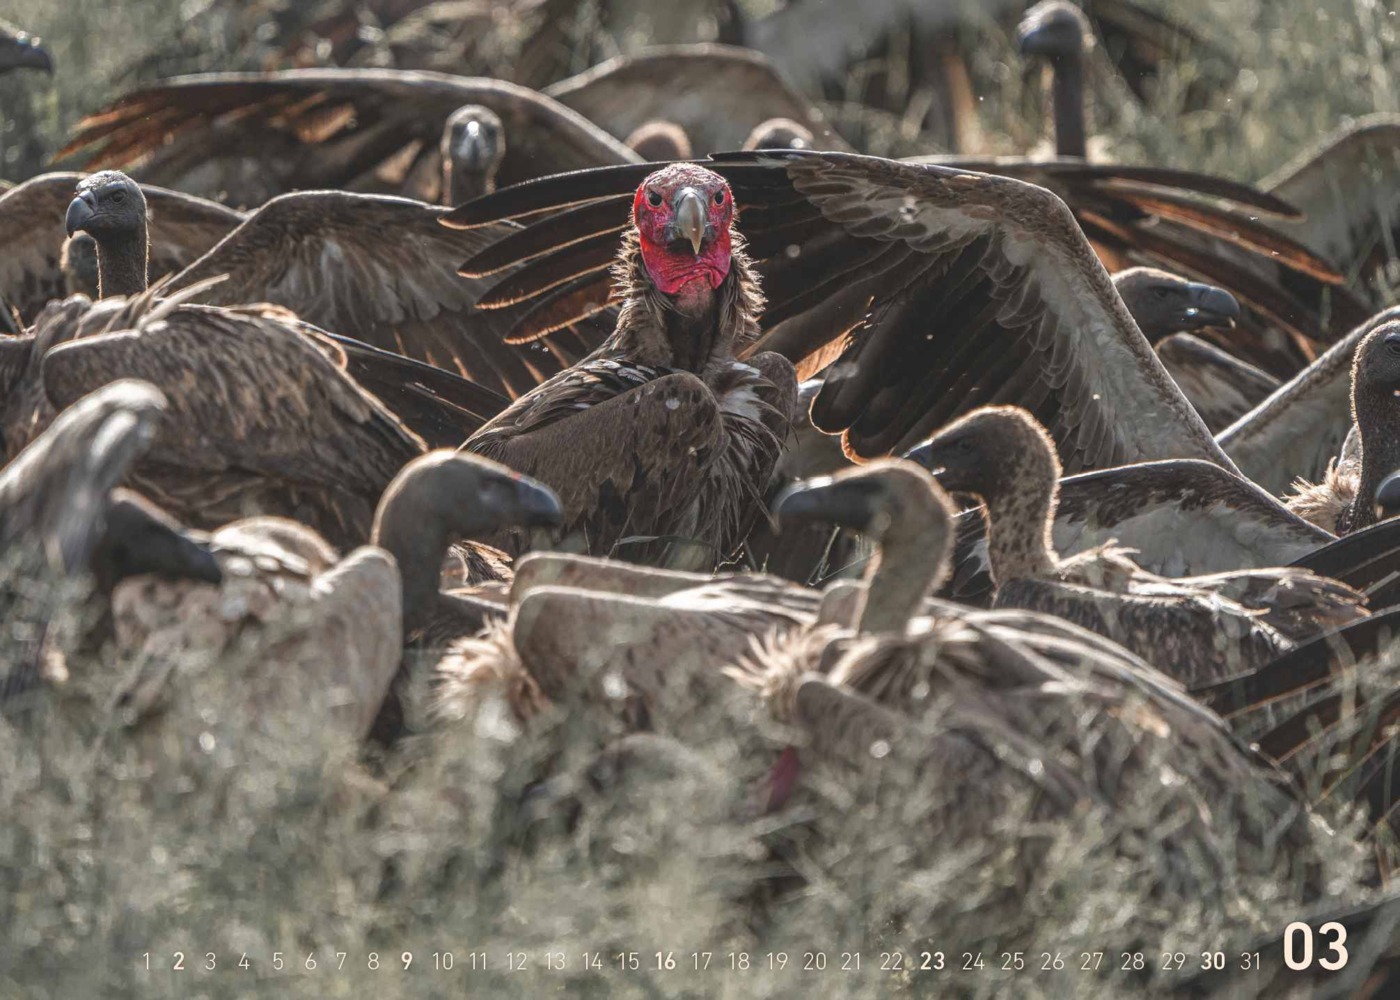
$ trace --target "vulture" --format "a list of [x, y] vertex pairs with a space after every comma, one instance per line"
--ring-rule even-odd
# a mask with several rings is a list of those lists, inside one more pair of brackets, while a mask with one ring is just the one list
[[310, 333], [274, 308], [225, 309], [157, 299], [149, 292], [134, 299], [116, 299], [93, 305], [79, 297], [51, 305], [28, 336], [0, 344], [12, 354], [0, 367], [10, 374], [5, 413], [5, 445], [11, 454], [47, 421], [48, 407], [63, 408], [115, 378], [136, 377], [152, 383], [165, 394], [169, 416], [158, 445], [134, 465], [126, 482], [183, 522], [207, 530], [253, 514], [279, 515], [305, 522], [340, 550], [368, 541], [376, 503], [398, 470], [424, 450], [424, 443], [345, 373], [345, 357], [333, 341]]
[[18, 69], [39, 69], [52, 76], [53, 70], [52, 59], [47, 50], [40, 45], [40, 40], [26, 32], [0, 21], [0, 76]]
[[[31, 322], [47, 302], [87, 288], [71, 286], [65, 259], [72, 259], [72, 252], [66, 252], [60, 222], [84, 176], [76, 173], [49, 173], [34, 177], [0, 195], [0, 242], [8, 250], [0, 264], [0, 296], [16, 307], [24, 321]], [[132, 197], [127, 218], [131, 226], [139, 226], [149, 245], [149, 277], [153, 281], [186, 268], [244, 221], [245, 215], [218, 204], [154, 186], [142, 185], [135, 194], [124, 189], [123, 198]], [[85, 192], [116, 178], [106, 172], [87, 182]], [[139, 218], [135, 214], [139, 203], [144, 210]]]
[[[581, 357], [603, 340], [596, 323], [583, 323], [527, 346], [503, 343], [504, 318], [476, 312], [473, 305], [486, 286], [462, 279], [455, 271], [460, 260], [513, 231], [508, 225], [470, 232], [451, 231], [438, 224], [446, 209], [398, 197], [327, 191], [283, 195], [262, 206], [172, 277], [166, 288], [172, 292], [202, 283], [208, 286], [199, 298], [207, 304], [233, 306], [267, 302], [291, 309], [302, 320], [360, 343], [346, 346], [352, 355], [352, 373], [368, 382], [385, 381], [395, 363], [359, 346], [367, 345], [441, 367], [496, 395], [518, 396]], [[101, 294], [126, 294], [144, 289], [142, 255], [148, 244], [142, 188], [118, 171], [105, 171], [83, 180], [67, 214], [68, 233], [87, 232], [97, 239], [99, 259], [117, 283], [102, 285]], [[473, 412], [491, 417], [498, 409], [478, 390], [472, 405]], [[453, 446], [460, 444], [481, 420], [459, 421]], [[395, 231], [397, 239], [387, 242], [381, 234]]]
[[94, 300], [100, 298], [97, 243], [95, 239], [87, 232], [79, 232], [63, 241], [60, 253], [59, 266], [63, 274], [65, 296], [83, 294]]
[[[856, 807], [877, 783], [876, 775], [903, 758], [947, 788], [947, 796], [930, 796], [940, 810], [917, 823], [944, 856], [961, 845], [1025, 831], [1017, 790], [1031, 793], [1033, 815], [1062, 822], [1095, 802], [1131, 828], [1138, 822], [1169, 851], [1224, 853], [1230, 865], [1269, 866], [1278, 861], [1273, 846], [1297, 862], [1325, 848], [1279, 775], [1237, 742], [1217, 716], [1185, 696], [1175, 683], [1135, 656], [1098, 636], [1047, 615], [1010, 611], [981, 612], [944, 604], [919, 612], [920, 597], [947, 573], [953, 532], [950, 503], [924, 472], [905, 463], [879, 462], [795, 487], [775, 505], [782, 520], [822, 518], [874, 534], [880, 554], [869, 574], [868, 596], [855, 626], [827, 625], [780, 635], [762, 644], [726, 673], [759, 696], [776, 719], [796, 726], [801, 767], [830, 762], [858, 769], [862, 777], [845, 809]], [[1208, 818], [1203, 824], [1161, 825], [1161, 767], [1169, 768], [1175, 793], [1201, 799], [1185, 813]], [[994, 856], [1016, 860], [1004, 883], [1033, 893], [1039, 867], [1023, 839]], [[1214, 891], [1221, 884], [1212, 877], [1207, 883], [1159, 885], [1165, 893]], [[1134, 803], [1151, 799], [1150, 817], [1132, 820]], [[901, 795], [912, 809], [922, 796], [906, 788]], [[1112, 850], [1140, 851], [1131, 836]], [[773, 803], [781, 806], [785, 791], [775, 779]], [[1173, 906], [1159, 893], [1153, 906]], [[1111, 769], [1090, 762], [1115, 761]]]
[[1330, 462], [1337, 457], [1353, 425], [1350, 403], [1350, 379], [1357, 345], [1376, 328], [1400, 319], [1400, 307], [1383, 311], [1365, 321], [1240, 419], [1220, 433], [1217, 441], [1245, 475], [1276, 496], [1285, 493], [1296, 478], [1315, 482], [1323, 477]]
[[[134, 92], [81, 122], [60, 157], [80, 154], [84, 162], [131, 168], [141, 180], [212, 195], [230, 203], [255, 205], [293, 189], [337, 188], [412, 196], [439, 203], [459, 189], [483, 191], [539, 176], [546, 171], [638, 162], [638, 155], [573, 111], [532, 90], [502, 81], [403, 70], [290, 70], [274, 74], [214, 73], [175, 78]], [[210, 149], [231, 151], [211, 158]]]
[[808, 149], [817, 148], [817, 139], [812, 131], [800, 123], [788, 118], [774, 118], [761, 123], [754, 128], [746, 138], [741, 148], [745, 150], [780, 149]]
[[1400, 469], [1400, 406], [1396, 399], [1400, 389], [1400, 320], [1377, 325], [1357, 344], [1352, 365], [1351, 388], [1351, 410], [1359, 454], [1349, 455], [1346, 448], [1327, 470], [1320, 483], [1313, 484], [1300, 479], [1285, 503], [1298, 514], [1341, 536], [1376, 522], [1376, 494], [1386, 477]]
[[[124, 652], [187, 671], [194, 665], [221, 662], [244, 648], [279, 669], [254, 671], [255, 698], [295, 699], [299, 685], [321, 690], [328, 684], [345, 692], [333, 701], [350, 737], [374, 736], [387, 743], [401, 708], [391, 682], [400, 674], [405, 650], [436, 649], [452, 638], [479, 630], [493, 606], [465, 594], [439, 593], [439, 581], [452, 539], [508, 527], [557, 523], [558, 506], [546, 489], [494, 464], [440, 450], [408, 464], [390, 483], [376, 511], [372, 539], [342, 559], [313, 529], [276, 517], [256, 517], [226, 524], [211, 536], [225, 579], [219, 588], [146, 580], [125, 589], [116, 600], [118, 638]], [[465, 557], [470, 583], [493, 554], [470, 544], [456, 551]], [[131, 697], [149, 702], [155, 695], [143, 677]]]
[[734, 194], [724, 178], [696, 164], [678, 163], [644, 175], [636, 187], [620, 257], [613, 231], [592, 242], [610, 246], [621, 305], [615, 330], [595, 352], [521, 397], [470, 437], [463, 447], [539, 479], [560, 494], [566, 537], [584, 551], [688, 568], [711, 567], [731, 554], [747, 534], [791, 421], [797, 391], [791, 363], [767, 350], [735, 358], [756, 336], [763, 298], [736, 224]]
[[115, 490], [135, 461], [150, 448], [167, 410], [166, 401], [152, 385], [119, 379], [76, 401], [0, 472], [0, 545], [5, 553], [5, 568], [0, 577], [0, 618], [5, 626], [7, 663], [0, 677], [0, 706], [34, 686], [42, 672], [55, 681], [63, 675], [62, 654], [80, 643], [67, 641], [46, 649], [56, 638], [91, 643], [92, 635], [64, 636], [75, 624], [82, 633], [112, 625], [106, 611], [114, 590], [123, 580], [145, 574], [217, 582], [220, 569], [207, 549], [137, 497]]
[[810, 136], [809, 147], [849, 150], [847, 143], [827, 125], [819, 109], [793, 90], [760, 52], [726, 45], [703, 44], [650, 47], [636, 54], [612, 59], [545, 89], [545, 94], [621, 139], [650, 121], [668, 121], [683, 130], [694, 152], [701, 155], [741, 148], [755, 130], [775, 119], [785, 119]]
[[[1210, 463], [1194, 460], [1167, 460], [1093, 471], [1061, 479], [1052, 529], [1053, 550], [1070, 556], [1115, 542], [1133, 551], [1133, 560], [1149, 572], [1168, 577], [1199, 576], [1245, 569], [1261, 569], [1292, 564], [1334, 544], [1336, 537], [1288, 510], [1281, 502], [1251, 482]], [[946, 592], [960, 601], [982, 603], [994, 590], [989, 571], [985, 520], [977, 509], [960, 514], [955, 574]], [[1336, 573], [1318, 570], [1329, 577]]]
[[1010, 406], [981, 408], [944, 427], [910, 456], [931, 471], [947, 490], [974, 496], [982, 504], [987, 526], [988, 568], [996, 589], [995, 606], [1048, 612], [1099, 632], [1148, 659], [1191, 688], [1256, 668], [1303, 641], [1365, 615], [1363, 595], [1338, 582], [1301, 570], [1270, 568], [1172, 580], [1145, 572], [1125, 550], [1109, 543], [1064, 559], [1055, 551], [1051, 536], [1061, 471], [1049, 436], [1026, 411]]
[[[848, 454], [867, 459], [911, 446], [953, 417], [985, 402], [1019, 401], [1051, 429], [1068, 472], [1154, 459], [1197, 458], [1234, 468], [1160, 363], [1065, 204], [1050, 192], [1024, 182], [932, 164], [916, 164], [834, 152], [771, 150], [713, 156], [702, 165], [727, 180], [768, 305], [756, 318], [762, 333], [749, 352], [778, 352], [794, 362], [804, 377], [825, 370], [824, 382], [810, 408], [818, 430], [841, 434]], [[527, 339], [604, 308], [609, 299], [609, 270], [635, 188], [651, 168], [625, 166], [544, 178], [463, 205], [444, 218], [447, 225], [472, 227], [542, 213], [525, 228], [467, 260], [463, 273], [484, 278], [522, 261], [525, 267], [502, 275], [477, 304], [510, 310], [513, 338]]]

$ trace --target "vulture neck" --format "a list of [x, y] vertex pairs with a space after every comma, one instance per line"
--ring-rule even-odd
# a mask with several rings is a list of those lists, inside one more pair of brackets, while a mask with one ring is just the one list
[[1084, 60], [1082, 55], [1056, 57], [1051, 63], [1052, 115], [1055, 133], [1056, 156], [1062, 157], [1087, 158], [1087, 112], [1084, 82]]
[[855, 628], [861, 634], [904, 634], [912, 617], [916, 614], [926, 597], [945, 582], [948, 571], [946, 554], [947, 526], [936, 520], [931, 509], [906, 513], [892, 524], [880, 540], [867, 577], [868, 582], [857, 610]]
[[493, 175], [488, 171], [467, 169], [459, 166], [455, 170], [451, 162], [444, 158], [442, 188], [444, 195], [443, 204], [449, 207], [463, 204], [468, 201], [494, 192], [496, 186]]
[[391, 554], [399, 568], [402, 590], [402, 619], [405, 641], [409, 640], [433, 619], [438, 608], [442, 568], [452, 537], [445, 521], [415, 502], [412, 489], [404, 489], [386, 501], [375, 526], [373, 543]]
[[754, 336], [763, 301], [754, 273], [737, 234], [731, 234], [731, 258], [729, 272], [698, 309], [682, 309], [675, 299], [656, 288], [645, 268], [636, 231], [629, 232], [617, 268], [625, 298], [616, 329], [604, 348], [643, 365], [702, 374], [712, 361], [732, 359], [738, 345]]
[[146, 226], [143, 220], [139, 228], [129, 233], [112, 234], [97, 241], [98, 269], [98, 290], [99, 298], [136, 295], [146, 291], [148, 286], [148, 263], [149, 249]]
[[1357, 392], [1354, 410], [1361, 441], [1360, 466], [1358, 488], [1346, 515], [1345, 532], [1350, 533], [1375, 523], [1375, 494], [1381, 483], [1389, 474], [1400, 468], [1400, 430], [1391, 411], [1397, 405], [1397, 398], [1388, 390]]
[[1058, 499], [1058, 475], [1054, 467], [1040, 468], [1040, 462], [1028, 462], [1012, 472], [1005, 486], [988, 492], [984, 497], [987, 532], [989, 573], [995, 585], [1018, 579], [1043, 579], [1053, 577], [1058, 570], [1059, 560], [1053, 546], [1052, 530]]

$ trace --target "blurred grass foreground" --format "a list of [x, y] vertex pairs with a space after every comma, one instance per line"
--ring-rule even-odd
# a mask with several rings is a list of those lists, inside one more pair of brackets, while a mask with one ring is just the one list
[[[501, 705], [371, 767], [317, 725], [325, 707], [310, 703], [250, 721], [240, 685], [260, 664], [256, 647], [227, 662], [93, 666], [0, 726], [0, 997], [449, 996], [852, 996], [925, 995], [936, 986], [909, 969], [923, 952], [976, 952], [998, 970], [1007, 939], [1078, 962], [1082, 952], [1202, 953], [1275, 930], [1294, 917], [1297, 873], [1274, 873], [1202, 893], [1196, 906], [1163, 901], [1164, 828], [1153, 803], [1037, 826], [1031, 793], [974, 849], [941, 852], [938, 818], [959, 812], [938, 774], [905, 763], [812, 775], [798, 804], [772, 815], [760, 808], [770, 768], [792, 735], [759, 720], [750, 700], [703, 699], [676, 707], [687, 725], [673, 738], [623, 734], [619, 723], [557, 705], [525, 734]], [[1261, 179], [1356, 115], [1399, 111], [1400, 16], [1379, 0], [1165, 0], [1157, 5], [1229, 51], [1238, 65], [1198, 111], [1182, 112], [1185, 92], [1213, 68], [1182, 63], [1163, 76], [1148, 106], [1099, 111], [1115, 157]], [[151, 75], [151, 55], [188, 43], [214, 5], [204, 0], [7, 0], [0, 15], [43, 37], [57, 68], [51, 85], [13, 75], [0, 81], [0, 165], [10, 181], [35, 173], [75, 121]], [[978, 74], [1001, 82], [982, 102], [982, 132], [1005, 153], [1031, 145], [1041, 132], [1006, 36], [988, 31]], [[1060, 996], [1079, 991], [1153, 994], [1151, 969], [1132, 977], [961, 978], [957, 992]], [[1317, 879], [1328, 897], [1357, 898], [1363, 860], [1342, 852]], [[205, 51], [175, 69], [245, 69], [211, 26]], [[1006, 880], [1022, 850], [1037, 854], [1037, 892], [1024, 897]], [[718, 970], [698, 979], [685, 975], [697, 951]], [[807, 953], [824, 953], [821, 978], [802, 978]], [[863, 974], [841, 977], [842, 956], [859, 952]], [[1201, 857], [1195, 881], [1213, 884], [1212, 858]], [[903, 955], [903, 971], [879, 968], [893, 952]], [[341, 951], [355, 975], [332, 974]], [[440, 971], [449, 951], [459, 976]]]

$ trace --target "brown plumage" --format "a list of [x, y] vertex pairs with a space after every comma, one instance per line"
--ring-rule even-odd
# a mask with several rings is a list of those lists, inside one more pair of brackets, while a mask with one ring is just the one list
[[[1229, 871], [1270, 869], [1280, 845], [1289, 862], [1315, 862], [1327, 840], [1316, 839], [1298, 802], [1268, 766], [1234, 741], [1218, 717], [1184, 696], [1175, 683], [1115, 644], [1053, 617], [1024, 612], [980, 612], [937, 603], [915, 618], [921, 595], [947, 575], [952, 535], [950, 503], [922, 471], [905, 464], [877, 463], [795, 488], [776, 505], [780, 517], [822, 518], [871, 533], [881, 553], [869, 576], [869, 598], [856, 626], [827, 625], [790, 633], [757, 646], [729, 675], [761, 697], [773, 716], [794, 726], [801, 769], [818, 768], [817, 786], [834, 777], [852, 778], [857, 802], [870, 792], [881, 770], [899, 764], [927, 770], [947, 793], [932, 800], [942, 804], [916, 824], [944, 852], [963, 843], [984, 845], [1027, 821], [1015, 804], [1029, 791], [1035, 815], [1063, 823], [1091, 808], [1104, 808], [1119, 822], [1165, 836], [1173, 874], [1153, 890], [1161, 916], [1221, 887], [1220, 882], [1190, 878], [1199, 851], [1228, 860]], [[1003, 942], [1023, 932], [1014, 924], [1018, 893], [1035, 891], [1037, 863], [1023, 843], [991, 856], [1010, 858]], [[1185, 812], [1201, 820], [1166, 831], [1160, 824], [1161, 766], [1182, 779], [1173, 785]], [[780, 806], [802, 783], [775, 765], [770, 807]], [[1133, 810], [1148, 798], [1157, 803], [1144, 819]], [[1131, 834], [1110, 850], [1138, 851]], [[814, 803], [803, 797], [797, 811], [810, 815]], [[1113, 759], [1113, 769], [1090, 763]]]
[[1297, 643], [1365, 615], [1363, 595], [1338, 582], [1294, 569], [1263, 569], [1172, 580], [1144, 572], [1127, 551], [1110, 544], [1063, 559], [1055, 550], [1051, 534], [1061, 472], [1049, 436], [1025, 411], [1012, 407], [985, 407], [940, 430], [915, 456], [950, 490], [968, 493], [983, 502], [988, 526], [988, 564], [997, 589], [996, 606], [1051, 612], [1108, 636], [1192, 687], [1256, 668]]
[[625, 139], [625, 144], [645, 160], [652, 162], [663, 162], [692, 158], [693, 152], [689, 137], [681, 126], [673, 122], [661, 120], [649, 120], [636, 127]]
[[[172, 79], [129, 94], [81, 123], [61, 156], [79, 152], [86, 162], [133, 169], [141, 179], [197, 191], [224, 192], [231, 203], [253, 205], [295, 189], [342, 188], [367, 192], [402, 194], [437, 203], [443, 198], [441, 150], [450, 140], [452, 115], [468, 105], [489, 109], [503, 125], [504, 149], [492, 181], [504, 185], [538, 176], [544, 171], [634, 162], [639, 158], [622, 144], [574, 112], [535, 91], [502, 81], [405, 70], [292, 70], [273, 74], [204, 74]], [[211, 157], [210, 150], [228, 150], [223, 156]]]
[[[0, 263], [0, 295], [16, 307], [25, 321], [32, 322], [47, 301], [87, 289], [68, 287], [62, 265], [64, 233], [60, 223], [83, 175], [75, 173], [47, 173], [33, 178], [0, 195], [0, 242], [8, 249]], [[243, 221], [243, 215], [218, 204], [149, 185], [139, 187], [146, 211], [142, 223], [148, 222], [150, 277], [154, 281], [179, 271], [200, 257]]]
[[1314, 485], [1302, 479], [1295, 484], [1295, 491], [1286, 501], [1291, 509], [1341, 536], [1376, 522], [1375, 495], [1385, 477], [1400, 468], [1400, 428], [1396, 392], [1400, 390], [1400, 322], [1387, 322], [1374, 327], [1358, 344], [1352, 366], [1351, 389], [1351, 415], [1358, 437], [1359, 457], [1342, 456], [1329, 465], [1321, 482]]
[[345, 359], [332, 342], [309, 334], [274, 309], [224, 309], [159, 301], [149, 295], [96, 310], [77, 298], [66, 315], [56, 310], [49, 340], [76, 339], [39, 351], [32, 365], [44, 395], [60, 408], [116, 377], [139, 377], [165, 392], [171, 415], [159, 447], [133, 470], [130, 482], [184, 522], [209, 529], [253, 513], [276, 514], [306, 522], [342, 551], [368, 540], [376, 502], [399, 469], [423, 451], [423, 443], [344, 373]]
[[[1155, 357], [1066, 206], [1051, 193], [1013, 179], [847, 154], [788, 150], [729, 154], [704, 163], [730, 182], [768, 305], [758, 320], [764, 336], [749, 350], [781, 352], [806, 373], [827, 372], [810, 414], [818, 429], [843, 433], [847, 452], [866, 459], [911, 445], [948, 419], [988, 400], [1019, 400], [1051, 427], [1066, 467], [1073, 471], [1143, 460], [1184, 457], [1231, 464]], [[536, 336], [567, 320], [600, 308], [608, 301], [608, 251], [627, 224], [626, 207], [645, 168], [621, 167], [542, 179], [463, 206], [446, 218], [449, 225], [474, 226], [548, 209], [559, 210], [467, 261], [465, 272], [484, 276], [515, 262], [529, 261], [485, 295], [480, 304], [511, 309], [518, 337]]]
[[[723, 179], [692, 165], [675, 165], [645, 179], [636, 196], [636, 224], [628, 234], [615, 273], [623, 303], [615, 331], [593, 355], [530, 392], [472, 436], [465, 447], [538, 478], [560, 493], [567, 533], [586, 551], [642, 561], [662, 560], [685, 566], [710, 566], [728, 556], [742, 540], [757, 513], [757, 501], [775, 463], [797, 393], [790, 363], [773, 354], [757, 354], [740, 364], [734, 354], [753, 339], [762, 299], [738, 233], [731, 229], [732, 197]], [[679, 243], [682, 224], [691, 235]]]
[[1231, 426], [1280, 388], [1279, 380], [1256, 367], [1239, 359], [1204, 339], [1188, 333], [1176, 333], [1161, 340], [1157, 346], [1158, 357], [1209, 428], [1218, 433]]

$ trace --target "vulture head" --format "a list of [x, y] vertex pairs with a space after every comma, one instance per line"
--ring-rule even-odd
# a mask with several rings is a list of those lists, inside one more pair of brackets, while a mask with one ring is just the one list
[[774, 118], [761, 123], [752, 130], [742, 146], [744, 150], [789, 149], [814, 149], [814, 136], [811, 131], [796, 121], [786, 118]]
[[1148, 267], [1135, 267], [1113, 274], [1114, 285], [1137, 324], [1149, 341], [1154, 344], [1174, 333], [1191, 332], [1208, 327], [1232, 327], [1241, 315], [1240, 305], [1233, 295], [1225, 289], [1199, 282], [1193, 282], [1165, 271]]
[[1092, 48], [1094, 35], [1088, 19], [1080, 9], [1065, 0], [1044, 0], [1027, 11], [1016, 32], [1021, 55], [1043, 57], [1055, 60], [1082, 56]]
[[559, 500], [549, 488], [494, 461], [469, 453], [441, 449], [424, 454], [406, 465], [389, 485], [379, 503], [374, 526], [375, 539], [401, 532], [421, 532], [459, 538], [481, 537], [509, 528], [555, 527], [563, 521]]
[[64, 275], [67, 294], [82, 293], [93, 299], [98, 298], [98, 257], [96, 240], [87, 232], [79, 232], [65, 240], [60, 253], [60, 268]]
[[50, 55], [39, 43], [38, 39], [21, 30], [15, 29], [0, 23], [0, 74], [23, 68], [38, 69], [52, 75], [53, 67]]
[[1032, 485], [1054, 484], [1060, 479], [1061, 469], [1053, 441], [1040, 423], [1026, 410], [1013, 406], [990, 406], [977, 409], [942, 428], [927, 441], [910, 451], [907, 457], [931, 472], [943, 488], [951, 492], [971, 495], [991, 505], [999, 498], [1016, 495]]
[[144, 232], [146, 221], [146, 200], [138, 184], [119, 170], [100, 171], [83, 179], [77, 185], [77, 194], [68, 207], [65, 222], [68, 237], [82, 230], [94, 237], [100, 245], [106, 237], [127, 235]]
[[712, 293], [730, 273], [732, 246], [730, 226], [734, 216], [733, 197], [726, 179], [694, 163], [674, 163], [649, 175], [638, 188], [634, 198], [633, 213], [643, 265], [655, 288], [674, 299], [683, 310], [693, 312], [708, 306]]
[[1400, 321], [1382, 324], [1368, 334], [1357, 347], [1352, 369], [1352, 404], [1353, 418], [1360, 436], [1362, 460], [1365, 465], [1369, 453], [1392, 450], [1400, 415]]
[[489, 109], [478, 105], [468, 105], [456, 110], [445, 122], [440, 149], [443, 168], [443, 202], [449, 205], [461, 204], [471, 199], [494, 191], [496, 174], [505, 154], [504, 128], [499, 116]]
[[[775, 498], [773, 510], [783, 524], [817, 521], [858, 532], [882, 545], [915, 533], [925, 533], [928, 525], [941, 526], [940, 535], [950, 546], [953, 538], [950, 528], [953, 512], [951, 502], [944, 491], [927, 473], [912, 462], [896, 459], [885, 459], [841, 470], [837, 474], [796, 482]], [[926, 551], [928, 558], [937, 558], [938, 552]]]
[[688, 159], [693, 156], [692, 146], [688, 135], [680, 125], [666, 120], [653, 120], [642, 124], [627, 137], [624, 143], [646, 161], [665, 162]]

